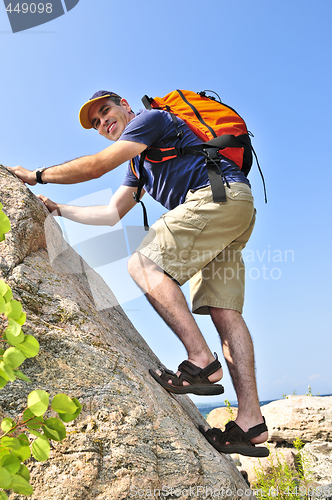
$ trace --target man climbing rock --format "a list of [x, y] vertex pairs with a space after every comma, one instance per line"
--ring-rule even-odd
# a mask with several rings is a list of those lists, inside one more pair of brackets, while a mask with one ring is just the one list
[[[169, 392], [185, 394], [214, 395], [224, 393], [220, 383], [223, 373], [218, 357], [213, 355], [195, 321], [192, 313], [210, 315], [220, 337], [224, 355], [238, 399], [238, 414], [235, 422], [228, 423], [224, 432], [217, 429], [199, 429], [214, 447], [224, 453], [239, 453], [250, 456], [268, 456], [268, 448], [254, 446], [267, 441], [268, 433], [260, 408], [256, 384], [253, 346], [250, 334], [242, 317], [244, 294], [244, 267], [241, 255], [254, 227], [255, 211], [249, 181], [234, 161], [219, 155], [217, 160], [222, 172], [223, 188], [226, 194], [225, 201], [215, 203], [205, 157], [201, 155], [180, 154], [157, 163], [144, 156], [146, 150], [175, 148], [179, 151], [203, 143], [184, 122], [167, 111], [154, 109], [141, 111], [135, 114], [126, 100], [113, 92], [99, 91], [81, 107], [79, 116], [81, 125], [86, 129], [94, 128], [99, 134], [115, 143], [96, 154], [79, 158], [61, 165], [30, 171], [18, 166], [11, 170], [29, 185], [52, 183], [66, 184], [82, 182], [98, 178], [129, 160], [127, 172], [123, 184], [115, 193], [108, 206], [76, 207], [56, 203], [43, 196], [38, 195], [51, 212], [81, 223], [114, 225], [135, 206], [134, 191], [138, 202], [146, 192], [168, 209], [167, 213], [154, 223], [138, 249], [129, 259], [128, 268], [130, 275], [145, 294], [149, 302], [182, 342], [189, 358], [180, 364], [176, 373], [166, 370], [150, 370], [150, 375]], [[191, 313], [180, 287], [189, 280], [190, 284], [192, 307]]]

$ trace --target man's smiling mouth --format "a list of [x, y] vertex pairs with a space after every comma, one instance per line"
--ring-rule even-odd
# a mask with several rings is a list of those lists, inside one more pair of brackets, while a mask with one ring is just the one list
[[112, 132], [112, 129], [113, 131], [115, 124], [116, 126], [116, 121], [113, 122], [108, 126], [107, 131], [108, 133]]

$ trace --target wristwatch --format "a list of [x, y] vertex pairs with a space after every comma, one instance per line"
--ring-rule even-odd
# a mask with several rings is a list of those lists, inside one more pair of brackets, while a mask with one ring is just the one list
[[35, 170], [36, 178], [37, 183], [43, 184], [47, 184], [47, 183], [43, 181], [41, 177], [42, 173], [46, 170], [47, 167], [40, 169]]

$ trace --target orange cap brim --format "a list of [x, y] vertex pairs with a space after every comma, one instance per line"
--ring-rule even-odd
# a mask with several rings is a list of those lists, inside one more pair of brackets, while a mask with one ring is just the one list
[[90, 108], [96, 101], [107, 98], [108, 97], [107, 95], [103, 95], [90, 100], [85, 103], [81, 108], [79, 112], [79, 119], [81, 126], [85, 129], [89, 129], [93, 128], [93, 127], [89, 119], [89, 112]]

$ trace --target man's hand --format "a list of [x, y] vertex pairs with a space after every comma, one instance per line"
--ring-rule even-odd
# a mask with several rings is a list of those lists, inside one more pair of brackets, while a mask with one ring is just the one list
[[35, 171], [32, 171], [28, 170], [20, 166], [15, 166], [17, 167], [6, 167], [13, 171], [16, 175], [18, 177], [25, 183], [29, 184], [30, 185], [35, 185], [37, 184]]
[[53, 213], [53, 215], [61, 215], [59, 205], [48, 198], [40, 194], [36, 196], [42, 201], [49, 211], [51, 213]]

